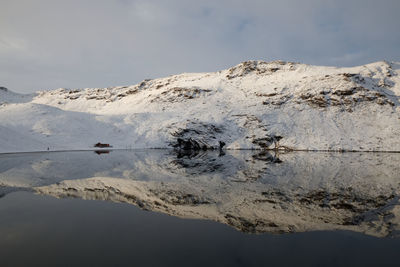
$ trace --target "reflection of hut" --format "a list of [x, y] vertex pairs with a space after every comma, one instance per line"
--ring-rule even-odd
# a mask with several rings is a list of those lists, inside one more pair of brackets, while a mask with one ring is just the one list
[[104, 154], [108, 154], [111, 152], [108, 150], [95, 150], [94, 152], [99, 155]]
[[99, 142], [95, 144], [94, 147], [104, 148], [107, 147], [111, 147], [110, 144], [104, 144]]

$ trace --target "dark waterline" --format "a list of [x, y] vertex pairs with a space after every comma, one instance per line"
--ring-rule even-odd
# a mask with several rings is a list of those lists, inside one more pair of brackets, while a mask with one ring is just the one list
[[100, 201], [86, 201], [78, 199], [58, 199], [46, 196], [40, 196], [25, 192], [10, 193], [0, 200], [0, 266], [7, 266], [390, 266], [396, 266], [400, 244], [400, 239], [380, 239], [346, 231], [323, 231], [282, 235], [260, 234], [256, 235], [243, 233], [221, 224], [204, 220], [182, 219], [158, 213], [144, 211], [134, 206]]

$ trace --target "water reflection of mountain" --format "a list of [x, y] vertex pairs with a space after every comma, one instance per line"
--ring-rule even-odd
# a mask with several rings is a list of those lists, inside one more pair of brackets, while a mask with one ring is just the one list
[[167, 150], [148, 150], [144, 151], [113, 151], [109, 154], [99, 155], [87, 152], [50, 153], [1, 156], [0, 167], [0, 186], [33, 188], [39, 193], [62, 197], [77, 197], [87, 199], [99, 199], [131, 203], [145, 209], [163, 212], [180, 217], [209, 219], [225, 223], [245, 232], [268, 232], [277, 233], [322, 230], [345, 229], [377, 236], [392, 236], [398, 234], [400, 219], [400, 210], [398, 200], [400, 184], [400, 154], [380, 153], [290, 153], [276, 155], [272, 153], [256, 151], [229, 151], [223, 156], [218, 151], [184, 155]]

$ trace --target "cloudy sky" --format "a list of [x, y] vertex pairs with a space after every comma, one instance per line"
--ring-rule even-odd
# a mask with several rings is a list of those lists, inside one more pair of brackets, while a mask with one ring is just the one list
[[380, 60], [400, 61], [400, 0], [273, 0], [203, 0], [199, 1], [183, 0], [64, 0], [0, 0], [0, 85], [17, 92], [32, 92], [41, 89], [99, 87], [134, 84], [146, 78], [155, 78], [183, 72], [208, 72], [230, 67], [243, 61], [253, 59], [269, 61], [278, 59], [320, 65], [353, 66]]

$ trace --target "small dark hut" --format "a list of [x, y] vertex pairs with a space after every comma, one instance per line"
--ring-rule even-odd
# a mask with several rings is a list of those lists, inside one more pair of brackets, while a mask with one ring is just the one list
[[107, 148], [111, 147], [110, 144], [104, 144], [99, 142], [95, 144], [94, 147], [103, 148]]

